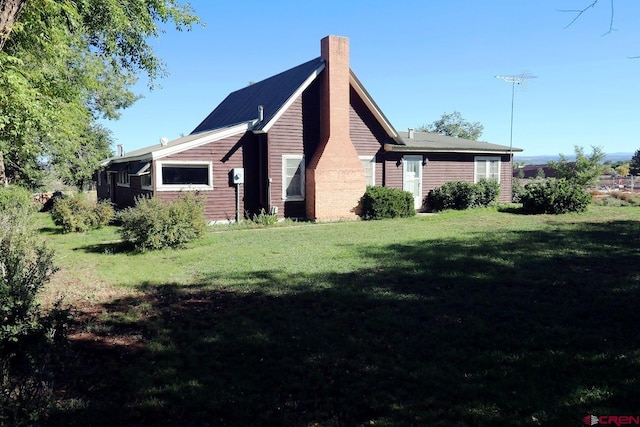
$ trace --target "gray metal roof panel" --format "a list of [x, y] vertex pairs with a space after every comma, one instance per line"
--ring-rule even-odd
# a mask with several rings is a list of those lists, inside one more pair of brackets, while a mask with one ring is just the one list
[[[264, 116], [262, 124], [268, 123], [286, 102], [305, 81], [325, 62], [319, 57], [232, 93], [231, 93], [193, 130], [192, 134], [254, 120], [258, 118], [258, 106], [262, 105], [264, 109]], [[254, 129], [260, 130], [260, 123]]]
[[437, 151], [449, 151], [454, 152], [458, 151], [465, 152], [471, 151], [476, 152], [498, 152], [502, 153], [511, 151], [514, 152], [523, 152], [521, 148], [505, 146], [486, 142], [458, 138], [430, 132], [421, 132], [415, 131], [412, 138], [408, 138], [408, 132], [398, 132], [406, 146], [401, 149], [408, 150], [414, 149], [422, 151], [430, 150]]

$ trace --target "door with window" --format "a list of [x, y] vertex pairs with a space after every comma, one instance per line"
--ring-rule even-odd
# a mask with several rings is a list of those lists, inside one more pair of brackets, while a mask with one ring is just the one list
[[403, 190], [411, 192], [414, 197], [414, 205], [415, 209], [420, 209], [422, 205], [422, 156], [403, 156]]

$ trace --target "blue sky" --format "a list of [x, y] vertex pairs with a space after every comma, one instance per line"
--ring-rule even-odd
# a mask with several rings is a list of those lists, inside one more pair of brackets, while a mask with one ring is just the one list
[[207, 26], [179, 33], [170, 28], [151, 44], [166, 64], [170, 76], [160, 81], [160, 87], [149, 91], [143, 78], [135, 88], [144, 97], [122, 114], [121, 120], [105, 122], [117, 144], [123, 144], [126, 151], [156, 144], [162, 136], [172, 140], [190, 132], [231, 92], [319, 56], [321, 37], [331, 34], [350, 38], [351, 67], [398, 131], [431, 123], [446, 112], [459, 111], [466, 120], [484, 124], [482, 140], [509, 146], [511, 102], [511, 84], [493, 77], [497, 75], [515, 75], [525, 71], [537, 77], [515, 91], [513, 145], [524, 149], [523, 156], [572, 154], [575, 146], [601, 146], [606, 153], [633, 152], [640, 147], [637, 127], [640, 123], [640, 59], [628, 59], [640, 55], [640, 0], [615, 0], [614, 31], [607, 35], [611, 15], [610, 0], [601, 0], [568, 28], [564, 28], [576, 15], [558, 9], [583, 9], [594, 0], [414, 0], [388, 0], [259, 1], [247, 0], [223, 1], [197, 0], [190, 2]]

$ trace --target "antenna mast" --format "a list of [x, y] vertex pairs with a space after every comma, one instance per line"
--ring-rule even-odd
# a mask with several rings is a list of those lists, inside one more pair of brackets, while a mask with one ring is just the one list
[[496, 75], [495, 78], [503, 80], [512, 84], [511, 109], [510, 132], [510, 155], [512, 158], [512, 150], [513, 128], [514, 106], [514, 102], [515, 86], [516, 84], [520, 85], [524, 83], [529, 80], [538, 77], [529, 74], [525, 71], [519, 75], [505, 75], [507, 76]]

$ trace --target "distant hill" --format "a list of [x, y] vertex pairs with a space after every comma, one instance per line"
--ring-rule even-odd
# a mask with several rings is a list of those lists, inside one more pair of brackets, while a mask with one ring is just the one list
[[[546, 164], [550, 161], [555, 161], [559, 160], [559, 155], [551, 155], [529, 156], [524, 156], [514, 155], [514, 162], [521, 162], [527, 164], [533, 164], [537, 165]], [[606, 156], [606, 161], [612, 161], [614, 162], [619, 161], [630, 160], [634, 153], [608, 153]], [[566, 158], [571, 161], [571, 160], [575, 160], [575, 155], [566, 155]]]

